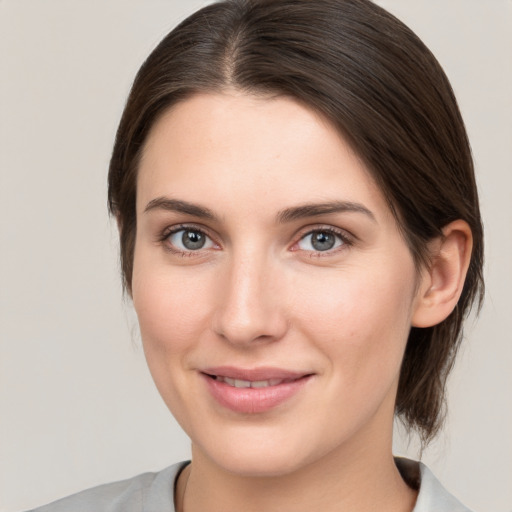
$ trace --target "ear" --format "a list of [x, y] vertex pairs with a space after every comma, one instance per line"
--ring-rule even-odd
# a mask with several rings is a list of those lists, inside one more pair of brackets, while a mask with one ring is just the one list
[[438, 324], [448, 317], [455, 307], [461, 294], [469, 265], [473, 242], [471, 230], [468, 224], [462, 220], [455, 220], [443, 228], [443, 235], [430, 243], [431, 261], [430, 267], [424, 269], [421, 275], [420, 284], [416, 298], [415, 308], [412, 319], [412, 326], [417, 327], [430, 327]]

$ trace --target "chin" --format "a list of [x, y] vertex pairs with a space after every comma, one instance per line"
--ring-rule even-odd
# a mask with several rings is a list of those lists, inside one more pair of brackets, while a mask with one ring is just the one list
[[193, 457], [202, 459], [207, 458], [211, 463], [227, 472], [244, 477], [275, 477], [288, 475], [297, 472], [321, 459], [334, 448], [333, 443], [326, 442], [322, 443], [304, 431], [301, 435], [290, 435], [289, 428], [276, 432], [270, 428], [264, 429], [257, 429], [243, 429], [236, 432], [230, 428], [221, 439], [216, 435], [209, 438], [206, 443], [199, 444], [193, 442], [192, 449]]
[[287, 475], [295, 472], [308, 464], [296, 456], [294, 457], [289, 454], [282, 451], [279, 453], [269, 453], [264, 450], [258, 450], [256, 446], [256, 450], [247, 450], [241, 454], [239, 453], [226, 453], [220, 454], [214, 458], [210, 454], [210, 457], [216, 465], [228, 472], [244, 477], [278, 477]]

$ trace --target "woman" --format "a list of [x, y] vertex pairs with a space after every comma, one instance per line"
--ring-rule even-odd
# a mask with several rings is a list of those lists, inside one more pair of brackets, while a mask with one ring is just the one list
[[424, 465], [391, 457], [392, 426], [395, 413], [427, 443], [441, 428], [445, 381], [460, 342], [462, 322], [474, 301], [482, 297], [482, 230], [469, 144], [451, 88], [437, 61], [412, 32], [380, 8], [365, 0], [232, 1], [207, 6], [181, 24], [160, 43], [139, 71], [121, 119], [109, 170], [109, 206], [119, 225], [124, 280], [137, 312], [147, 361], [160, 395], [192, 440], [192, 463], [180, 463], [163, 471], [86, 491], [39, 510], [173, 510], [180, 512], [246, 510], [468, 510], [446, 491]]

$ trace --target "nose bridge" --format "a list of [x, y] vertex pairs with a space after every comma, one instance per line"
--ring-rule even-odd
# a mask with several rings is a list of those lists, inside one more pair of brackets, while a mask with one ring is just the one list
[[237, 344], [249, 344], [254, 341], [269, 341], [276, 340], [282, 337], [286, 329], [286, 320], [284, 312], [283, 295], [277, 281], [279, 272], [275, 263], [269, 255], [255, 249], [247, 248], [233, 254], [222, 275], [214, 328], [217, 333], [232, 343]]

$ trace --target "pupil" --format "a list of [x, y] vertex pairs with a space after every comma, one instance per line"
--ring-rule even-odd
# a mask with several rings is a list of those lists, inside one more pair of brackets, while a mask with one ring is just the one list
[[335, 244], [335, 238], [333, 234], [326, 232], [315, 232], [312, 236], [312, 245], [316, 250], [321, 251], [325, 251], [331, 249]]
[[184, 231], [182, 238], [182, 242], [185, 247], [190, 250], [195, 250], [200, 249], [204, 246], [205, 242], [205, 238], [203, 234], [199, 232], [193, 231]]

